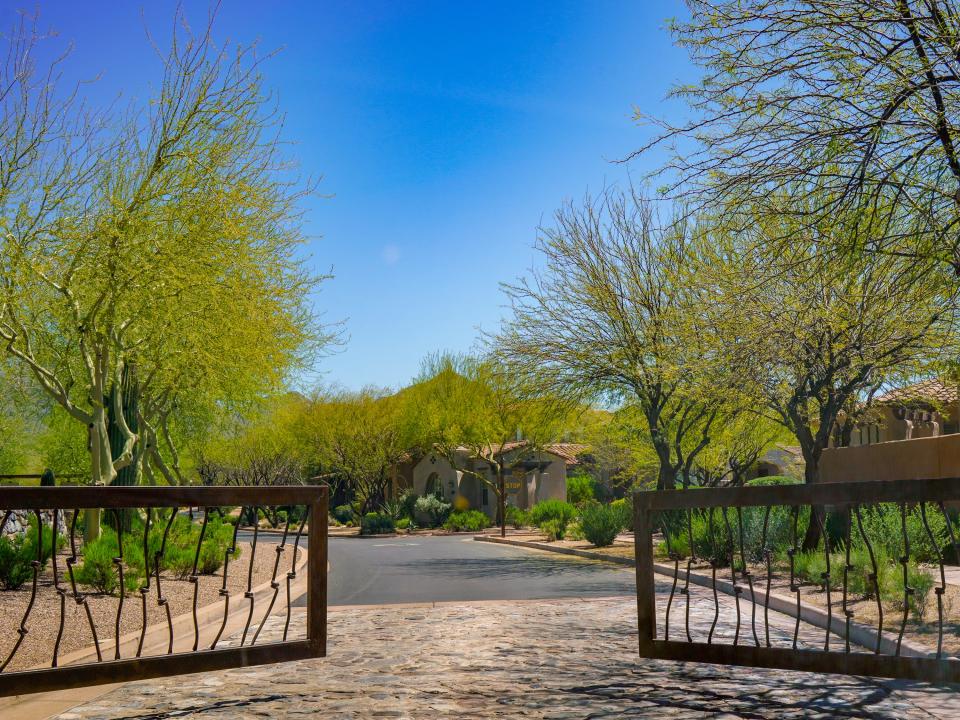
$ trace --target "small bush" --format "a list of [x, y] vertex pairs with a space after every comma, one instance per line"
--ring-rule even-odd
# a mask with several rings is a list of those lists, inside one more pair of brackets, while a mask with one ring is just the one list
[[405, 505], [398, 499], [384, 501], [380, 508], [380, 512], [392, 518], [395, 523], [405, 516]]
[[580, 522], [583, 530], [584, 537], [593, 545], [597, 547], [605, 547], [613, 544], [616, 537], [624, 528], [624, 514], [621, 508], [593, 502], [585, 504], [582, 510]]
[[[200, 553], [198, 567], [198, 574], [213, 574], [223, 566], [227, 551], [232, 544], [234, 528], [229, 524], [222, 521], [216, 517], [212, 517], [208, 523]], [[233, 562], [240, 557], [242, 553], [239, 545], [229, 559]]]
[[403, 516], [412, 520], [413, 522], [416, 510], [416, 504], [418, 497], [413, 491], [408, 489], [403, 491], [400, 495], [398, 499], [404, 509]]
[[[38, 530], [36, 516], [30, 516], [27, 532], [16, 536], [0, 536], [0, 588], [7, 590], [17, 589], [33, 577], [33, 562], [38, 560]], [[45, 568], [53, 552], [52, 531], [50, 527], [45, 525], [43, 531], [43, 546], [39, 559], [41, 563], [40, 572]], [[58, 534], [58, 548], [64, 545], [66, 538]]]
[[[126, 552], [123, 561], [123, 589], [119, 587], [119, 569], [112, 559], [118, 556], [119, 548], [116, 534], [113, 529], [106, 527], [101, 530], [101, 536], [90, 543], [83, 544], [83, 560], [76, 570], [76, 580], [82, 584], [89, 586], [101, 593], [114, 594], [121, 590], [124, 594], [135, 591], [140, 584], [143, 574], [138, 565], [142, 568], [142, 547], [140, 552], [139, 561]], [[125, 538], [124, 547], [132, 550], [132, 543]]]
[[507, 505], [505, 511], [505, 515], [506, 523], [510, 525], [515, 529], [519, 529], [529, 524], [530, 520], [527, 512], [515, 506]]
[[565, 535], [566, 525], [559, 520], [552, 519], [550, 520], [546, 520], [539, 526], [541, 530], [546, 536], [548, 542], [552, 542], [563, 539]]
[[395, 531], [395, 526], [393, 518], [383, 513], [370, 512], [363, 516], [361, 520], [361, 534], [365, 535], [388, 534]]
[[[919, 504], [908, 508], [906, 527], [911, 559], [920, 562], [936, 562], [938, 557], [937, 551], [947, 545], [948, 537], [945, 518], [936, 505], [928, 503], [925, 508], [928, 523], [934, 539], [932, 543], [924, 525]], [[904, 551], [902, 519], [899, 505], [892, 503], [883, 503], [861, 509], [863, 529], [873, 545], [881, 547], [890, 558], [900, 557]], [[854, 547], [858, 547], [864, 544], [860, 535], [857, 521], [855, 516], [852, 520], [851, 536]]]
[[427, 495], [418, 498], [415, 504], [415, 509], [416, 513], [426, 516], [433, 527], [440, 527], [446, 521], [452, 510], [452, 505], [446, 502], [434, 495]]
[[452, 512], [442, 527], [446, 529], [454, 531], [461, 531], [476, 532], [490, 526], [489, 518], [483, 512], [475, 510]]
[[622, 512], [625, 519], [625, 528], [633, 531], [633, 513], [632, 498], [628, 496], [628, 497], [617, 499], [610, 503], [613, 506], [617, 508]]
[[334, 508], [332, 514], [335, 519], [342, 524], [346, 524], [354, 520], [354, 515], [352, 507], [349, 505], [342, 505]]
[[577, 510], [575, 506], [569, 503], [560, 500], [552, 499], [543, 501], [534, 505], [529, 512], [529, 519], [532, 524], [542, 528], [543, 524], [548, 521], [556, 521], [564, 527], [577, 516]]
[[412, 528], [412, 520], [408, 517], [403, 517], [396, 521], [395, 525], [397, 530], [401, 530], [406, 531]]
[[595, 481], [591, 476], [584, 474], [574, 474], [567, 477], [567, 502], [577, 505], [579, 505], [595, 499]]
[[585, 539], [583, 528], [579, 521], [575, 520], [567, 525], [564, 535], [565, 539], [576, 541], [580, 541]]

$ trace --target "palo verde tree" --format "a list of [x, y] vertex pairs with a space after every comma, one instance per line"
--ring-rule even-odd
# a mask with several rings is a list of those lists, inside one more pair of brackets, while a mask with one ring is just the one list
[[[505, 507], [506, 497], [505, 476], [512, 467], [533, 456], [547, 443], [556, 440], [573, 411], [567, 406], [534, 389], [493, 358], [439, 354], [425, 359], [417, 382], [407, 390], [412, 399], [425, 449], [442, 455], [454, 468], [486, 485], [494, 492], [498, 505], [498, 522], [504, 536], [506, 525]], [[491, 474], [481, 471], [480, 466], [489, 466]]]
[[72, 419], [88, 430], [92, 482], [111, 483], [131, 463], [172, 483], [181, 481], [173, 432], [178, 417], [216, 407], [219, 413], [279, 386], [291, 370], [306, 363], [329, 338], [318, 326], [307, 299], [319, 280], [300, 259], [299, 202], [310, 189], [290, 175], [278, 135], [280, 119], [263, 89], [253, 48], [217, 47], [211, 36], [212, 23], [196, 36], [178, 18], [155, 97], [120, 116], [89, 113], [74, 93], [57, 86], [60, 60], [45, 70], [37, 70], [37, 32], [26, 19], [12, 34], [2, 67], [0, 195], [0, 335], [5, 350]]
[[701, 342], [701, 331], [690, 322], [697, 316], [687, 312], [689, 303], [695, 301], [682, 279], [688, 259], [688, 228], [682, 223], [658, 226], [651, 203], [633, 193], [607, 191], [596, 203], [588, 199], [581, 207], [569, 204], [556, 214], [556, 226], [542, 229], [537, 245], [543, 266], [505, 289], [514, 309], [494, 343], [508, 370], [529, 385], [576, 403], [602, 402], [635, 407], [644, 417], [636, 440], [649, 442], [658, 458], [658, 489], [674, 488], [678, 479], [688, 478], [697, 457], [709, 443], [715, 424], [729, 409], [734, 378], [724, 378]]
[[387, 391], [369, 388], [356, 392], [329, 390], [317, 393], [311, 400], [299, 428], [301, 441], [310, 444], [306, 462], [322, 479], [341, 491], [342, 495], [352, 497], [361, 514], [377, 510], [388, 497], [394, 468], [419, 441], [418, 430], [408, 396], [402, 393], [392, 394]]
[[[758, 408], [795, 435], [803, 455], [806, 482], [815, 483], [819, 477], [821, 457], [844, 410], [861, 403], [878, 388], [927, 369], [948, 356], [956, 328], [955, 298], [936, 291], [940, 283], [916, 284], [910, 263], [900, 258], [876, 254], [859, 254], [845, 259], [823, 249], [839, 241], [830, 234], [846, 231], [848, 223], [823, 221], [815, 227], [782, 227], [793, 222], [790, 216], [763, 209], [748, 232], [730, 233], [723, 230], [708, 234], [699, 248], [699, 278], [715, 297], [702, 311], [714, 317], [709, 324], [718, 355], [738, 374], [750, 380]], [[796, 238], [789, 253], [769, 240], [787, 232]], [[819, 525], [812, 521], [804, 544], [809, 550], [819, 540]]]
[[736, 215], [738, 206], [723, 205], [731, 197], [758, 197], [788, 188], [802, 188], [807, 200], [801, 208], [779, 208], [799, 221], [780, 228], [795, 232], [829, 218], [857, 218], [841, 237], [848, 246], [943, 262], [960, 275], [960, 5], [953, 0], [852, 0], [817, 2], [798, 0], [687, 0], [688, 18], [671, 23], [675, 40], [704, 71], [698, 82], [677, 87], [671, 95], [686, 102], [692, 112], [689, 121], [676, 125], [638, 112], [638, 117], [659, 126], [659, 133], [636, 154], [665, 143], [681, 150], [664, 169], [665, 190], [677, 197], [692, 197]]

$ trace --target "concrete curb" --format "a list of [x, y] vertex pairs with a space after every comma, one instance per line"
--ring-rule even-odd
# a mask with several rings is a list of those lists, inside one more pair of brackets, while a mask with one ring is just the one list
[[[546, 544], [532, 541], [521, 541], [478, 535], [474, 540], [510, 545], [613, 563], [633, 568], [635, 564], [633, 559], [606, 555], [602, 553], [565, 547], [552, 547]], [[850, 642], [870, 650], [877, 646], [877, 633], [874, 628], [855, 622], [850, 622]], [[816, 627], [826, 630], [828, 626], [827, 610], [801, 602], [799, 612], [800, 620]], [[769, 597], [769, 609], [797, 618], [797, 598], [771, 593]], [[935, 652], [926, 646], [905, 639], [901, 646], [901, 655], [917, 657], [935, 657]], [[841, 641], [845, 636], [845, 619], [833, 612], [829, 622], [831, 633]], [[893, 655], [896, 651], [896, 639], [890, 632], [881, 636], [880, 653]], [[696, 572], [690, 572], [690, 583], [712, 588], [712, 577]], [[736, 596], [732, 581], [716, 578], [716, 588], [728, 595]], [[654, 571], [673, 580], [674, 568], [670, 565], [654, 562]], [[755, 592], [758, 599], [765, 594], [757, 588]], [[685, 572], [681, 570], [678, 578], [685, 578]]]

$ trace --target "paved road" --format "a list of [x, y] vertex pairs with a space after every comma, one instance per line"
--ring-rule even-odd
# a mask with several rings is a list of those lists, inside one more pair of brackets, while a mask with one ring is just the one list
[[328, 596], [330, 605], [346, 605], [451, 601], [531, 599], [624, 595], [636, 591], [632, 571], [612, 565], [489, 543], [478, 542], [467, 536], [412, 536], [392, 538], [331, 538], [329, 546], [330, 567]]

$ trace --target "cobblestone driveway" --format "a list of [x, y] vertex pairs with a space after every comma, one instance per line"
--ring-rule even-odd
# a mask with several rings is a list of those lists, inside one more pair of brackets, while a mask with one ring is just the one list
[[[132, 683], [60, 716], [65, 720], [89, 719], [230, 718], [290, 718], [320, 716], [338, 718], [775, 718], [960, 718], [960, 694], [956, 690], [870, 679], [639, 660], [635, 655], [635, 599], [612, 598], [460, 604], [430, 606], [333, 609], [330, 613], [330, 653], [326, 659]], [[699, 633], [712, 619], [712, 604], [701, 598], [692, 613]], [[777, 614], [775, 637], [786, 638], [793, 621]], [[810, 628], [802, 636], [810, 643], [822, 642], [821, 631]]]

